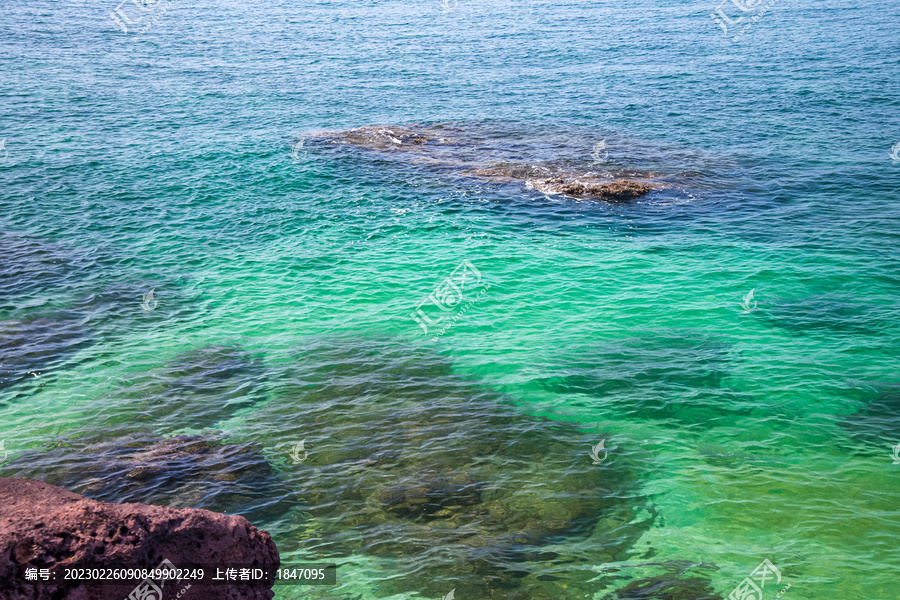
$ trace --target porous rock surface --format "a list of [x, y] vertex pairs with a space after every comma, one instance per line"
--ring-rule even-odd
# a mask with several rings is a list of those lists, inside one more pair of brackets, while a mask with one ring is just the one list
[[[165, 558], [176, 567], [199, 565], [207, 570], [218, 565], [243, 565], [262, 569], [268, 576], [257, 582], [218, 583], [195, 582], [180, 596], [180, 600], [271, 600], [274, 574], [280, 563], [278, 552], [269, 534], [254, 527], [245, 518], [195, 509], [174, 509], [143, 504], [115, 504], [96, 501], [43, 482], [0, 477], [0, 600], [124, 600], [135, 589], [135, 581], [98, 584], [83, 580], [64, 580], [64, 568], [157, 568]], [[25, 579], [27, 568], [48, 569], [54, 576], [49, 581]], [[164, 598], [174, 597], [188, 584], [171, 582], [164, 584]]]

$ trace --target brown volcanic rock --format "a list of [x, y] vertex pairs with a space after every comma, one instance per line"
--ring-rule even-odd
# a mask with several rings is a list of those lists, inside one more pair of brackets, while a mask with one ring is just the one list
[[[278, 552], [268, 533], [255, 528], [244, 518], [195, 509], [173, 509], [142, 504], [114, 504], [95, 501], [46, 483], [22, 479], [0, 478], [0, 506], [4, 507], [0, 521], [0, 600], [124, 600], [141, 580], [99, 584], [83, 580], [64, 580], [64, 568], [155, 569], [166, 558], [177, 568], [203, 567], [206, 579], [200, 581], [167, 582], [163, 586], [165, 597], [172, 597], [191, 583], [181, 600], [269, 600], [274, 596], [271, 586], [280, 563]], [[268, 575], [260, 581], [210, 584], [216, 568], [228, 566], [258, 568]], [[25, 579], [26, 568], [50, 569], [50, 581]]]

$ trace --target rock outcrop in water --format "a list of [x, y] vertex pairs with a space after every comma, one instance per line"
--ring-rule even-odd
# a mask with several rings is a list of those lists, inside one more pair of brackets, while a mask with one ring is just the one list
[[663, 186], [657, 174], [607, 166], [601, 171], [589, 161], [589, 147], [583, 149], [582, 158], [563, 157], [558, 142], [537, 147], [511, 133], [505, 137], [493, 131], [455, 125], [415, 125], [405, 126], [366, 126], [342, 132], [324, 132], [313, 137], [334, 144], [346, 144], [439, 169], [448, 169], [456, 174], [504, 183], [518, 183], [542, 193], [613, 202], [624, 202], [645, 196], [654, 188]]
[[[286, 452], [303, 439], [308, 456], [284, 466], [284, 473], [303, 500], [309, 518], [282, 546], [282, 552], [297, 550], [320, 559], [362, 552], [403, 568], [378, 584], [380, 596], [414, 591], [424, 597], [442, 597], [455, 587], [457, 597], [537, 600], [577, 596], [570, 561], [621, 561], [652, 519], [640, 495], [638, 474], [620, 457], [596, 465], [589, 456], [590, 447], [606, 434], [583, 432], [572, 425], [524, 415], [500, 395], [454, 375], [448, 363], [427, 351], [361, 339], [339, 339], [307, 346], [289, 380], [264, 409], [254, 415], [252, 427]], [[590, 558], [562, 556], [556, 543], [575, 537], [590, 551]], [[567, 570], [566, 589], [555, 584], [554, 568]], [[595, 574], [586, 571], [582, 596]]]
[[[64, 568], [156, 568], [166, 559], [176, 568], [198, 565], [207, 569], [229, 565], [243, 565], [262, 569], [270, 575], [258, 582], [236, 582], [232, 584], [212, 584], [206, 580], [191, 584], [185, 598], [192, 600], [267, 600], [273, 597], [271, 588], [280, 560], [276, 547], [267, 532], [258, 530], [242, 517], [224, 515], [202, 510], [180, 510], [140, 504], [112, 504], [95, 501], [43, 482], [2, 478], [0, 482], [0, 506], [4, 507], [0, 521], [0, 600], [120, 600], [126, 598], [141, 581], [95, 583], [65, 578]], [[27, 568], [50, 570], [55, 577], [36, 581], [25, 578]], [[170, 582], [163, 585], [171, 598], [191, 582]]]
[[587, 184], [580, 181], [567, 181], [563, 179], [548, 179], [544, 181], [540, 190], [546, 193], [560, 193], [571, 196], [583, 198], [588, 197], [613, 202], [622, 202], [642, 197], [650, 192], [651, 187], [644, 183], [622, 179], [604, 184]]

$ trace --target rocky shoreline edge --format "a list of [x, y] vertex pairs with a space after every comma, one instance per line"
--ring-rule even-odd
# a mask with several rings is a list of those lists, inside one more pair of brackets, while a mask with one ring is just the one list
[[[200, 509], [176, 509], [137, 503], [118, 504], [96, 501], [44, 482], [0, 477], [0, 506], [4, 507], [0, 521], [0, 600], [125, 600], [129, 598], [159, 598], [150, 592], [165, 589], [165, 598], [185, 596], [188, 600], [270, 600], [274, 595], [272, 588], [281, 561], [276, 547], [268, 532], [257, 529], [241, 516], [222, 514]], [[217, 569], [248, 569], [248, 579], [213, 581]], [[153, 577], [153, 570], [176, 571], [182, 578]]]

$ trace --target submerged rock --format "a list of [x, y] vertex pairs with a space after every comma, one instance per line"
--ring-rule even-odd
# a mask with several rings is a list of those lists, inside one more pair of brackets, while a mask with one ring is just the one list
[[724, 469], [734, 470], [745, 464], [751, 464], [759, 462], [759, 458], [742, 450], [734, 448], [733, 446], [725, 446], [717, 444], [702, 444], [696, 448], [697, 450], [707, 464]]
[[[202, 581], [163, 582], [163, 589], [172, 596], [187, 585], [190, 593], [184, 596], [193, 600], [267, 600], [273, 597], [274, 572], [281, 565], [278, 552], [268, 533], [259, 530], [242, 517], [225, 515], [203, 510], [180, 510], [142, 504], [113, 504], [92, 500], [58, 487], [36, 481], [0, 478], [0, 506], [4, 507], [0, 521], [0, 600], [106, 600], [127, 598], [143, 578], [95, 584], [83, 578], [65, 578], [65, 568], [120, 569], [132, 568], [155, 569], [166, 559], [175, 568], [203, 567], [206, 572]], [[260, 568], [270, 575], [258, 581], [211, 584], [214, 568], [238, 565]], [[54, 577], [46, 581], [25, 579], [27, 568], [50, 570]]]
[[[0, 392], [17, 385], [15, 393], [22, 396], [44, 383], [77, 352], [103, 338], [127, 332], [132, 336], [139, 325], [158, 321], [162, 311], [152, 312], [141, 307], [142, 298], [154, 285], [149, 283], [125, 284], [121, 283], [105, 284], [103, 274], [98, 274], [96, 261], [61, 245], [40, 239], [0, 232], [0, 386]], [[181, 298], [182, 293], [170, 293], [176, 285], [168, 283], [167, 316], [174, 315], [175, 296]]]
[[121, 335], [133, 336], [143, 328], [157, 326], [160, 320], [186, 310], [183, 295], [170, 286], [163, 297], [165, 310], [156, 311], [158, 304], [156, 300], [148, 302], [146, 311], [142, 306], [142, 289], [145, 295], [151, 288], [149, 284], [133, 284], [110, 287], [99, 292], [83, 295], [74, 300], [67, 299], [60, 308], [42, 309], [38, 312], [24, 311], [26, 316], [16, 319], [0, 320], [0, 391], [15, 385], [21, 388], [21, 396], [27, 390], [27, 386], [46, 382], [60, 367], [64, 367], [74, 354], [104, 340]]
[[893, 314], [896, 309], [891, 305], [862, 302], [855, 298], [839, 294], [820, 294], [797, 299], [777, 298], [770, 301], [760, 300], [758, 316], [770, 324], [795, 334], [816, 334], [881, 335], [892, 326]]
[[712, 588], [709, 581], [701, 578], [671, 579], [664, 577], [654, 577], [635, 581], [616, 591], [613, 595], [608, 596], [603, 600], [722, 600], [722, 596]]
[[[639, 565], [641, 571], [658, 570], [660, 574], [635, 580], [603, 597], [603, 600], [722, 600], [722, 596], [715, 591], [705, 573], [718, 568], [713, 565], [695, 565], [678, 561], [672, 561], [667, 563]], [[621, 570], [627, 572], [629, 567]]]
[[232, 417], [238, 411], [249, 407], [263, 399], [262, 386], [267, 378], [267, 370], [261, 356], [252, 353], [237, 345], [216, 344], [193, 349], [175, 357], [162, 367], [132, 378], [124, 387], [113, 392], [105, 401], [112, 406], [104, 412], [115, 412], [114, 420], [136, 421], [151, 427], [158, 432], [166, 433], [187, 428], [201, 429], [214, 426], [218, 422]]
[[221, 512], [238, 513], [256, 518], [286, 499], [288, 492], [255, 445], [248, 443], [225, 443], [199, 436], [181, 435], [166, 439], [147, 433], [100, 432], [81, 437], [73, 436], [55, 443], [51, 447], [27, 452], [0, 467], [0, 473], [6, 476], [36, 479], [83, 494], [93, 499], [110, 502], [142, 502], [178, 508], [201, 508]]
[[840, 420], [839, 424], [855, 442], [868, 446], [871, 452], [882, 454], [889, 451], [900, 439], [897, 434], [897, 424], [900, 413], [900, 383], [880, 383], [870, 385], [861, 390], [861, 400], [865, 403], [859, 409]]
[[58, 244], [37, 238], [0, 232], [0, 301], [6, 301], [13, 298], [44, 293], [57, 292], [66, 287], [66, 279], [81, 269], [91, 266], [88, 262], [78, 257], [72, 250]]
[[441, 169], [448, 169], [460, 175], [507, 183], [519, 183], [545, 194], [556, 194], [614, 202], [623, 202], [646, 196], [652, 189], [664, 186], [658, 174], [622, 168], [605, 167], [603, 172], [598, 172], [588, 160], [588, 148], [581, 148], [579, 156], [575, 147], [564, 147], [556, 139], [540, 144], [515, 132], [445, 124], [429, 125], [414, 124], [407, 126], [366, 126], [341, 132], [323, 132], [313, 137], [334, 144], [345, 144]]
[[[702, 334], [689, 331], [665, 330], [596, 345], [574, 348], [571, 354], [554, 358], [554, 363], [541, 370], [541, 376], [532, 379], [532, 383], [557, 394], [581, 394], [598, 399], [591, 408], [619, 412], [623, 419], [673, 419], [686, 426], [708, 426], [719, 420], [729, 420], [739, 415], [751, 414], [745, 399], [722, 385], [730, 364], [729, 347], [721, 342]], [[591, 400], [583, 400], [582, 404], [590, 404]]]
[[37, 383], [41, 376], [64, 364], [74, 353], [90, 345], [92, 341], [88, 333], [77, 320], [67, 313], [36, 316], [24, 319], [0, 321], [0, 390], [22, 383]]
[[613, 458], [597, 466], [588, 454], [597, 437], [565, 424], [522, 414], [500, 395], [454, 375], [450, 365], [428, 351], [356, 338], [311, 345], [302, 352], [290, 380], [255, 417], [254, 429], [266, 430], [265, 438], [284, 447], [285, 453], [303, 439], [306, 455], [283, 468], [319, 529], [299, 539], [284, 541], [284, 548], [300, 548], [312, 557], [358, 550], [405, 566], [380, 584], [381, 595], [414, 591], [426, 597], [439, 597], [456, 587], [458, 597], [501, 598], [550, 598], [572, 592], [538, 579], [558, 555], [544, 548], [572, 536], [595, 540], [597, 555], [608, 560], [622, 559], [651, 519], [638, 514], [646, 505], [639, 495], [639, 475], [622, 461]]
[[71, 304], [71, 311], [78, 314], [81, 321], [105, 336], [132, 335], [143, 326], [157, 327], [161, 320], [190, 317], [192, 303], [189, 292], [184, 289], [186, 276], [175, 278], [156, 276], [145, 280], [128, 282], [115, 282], [79, 295]]

